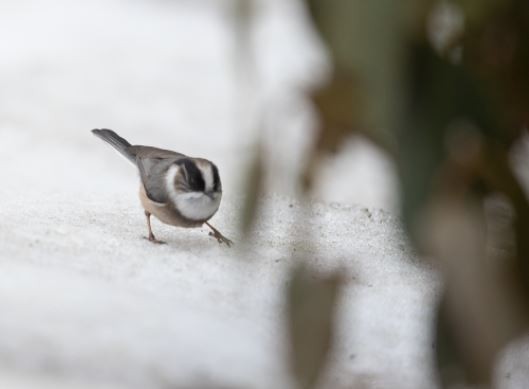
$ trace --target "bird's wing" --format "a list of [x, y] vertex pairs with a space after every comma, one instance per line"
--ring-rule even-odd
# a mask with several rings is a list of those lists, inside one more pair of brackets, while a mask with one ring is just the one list
[[161, 203], [166, 203], [168, 200], [165, 181], [168, 168], [177, 160], [185, 157], [185, 155], [174, 151], [148, 146], [135, 145], [129, 147], [129, 151], [135, 158], [139, 171], [141, 180], [147, 195], [152, 200]]
[[137, 158], [143, 159], [148, 158], [167, 159], [171, 159], [185, 157], [185, 155], [174, 151], [147, 146], [135, 145], [129, 147], [127, 150]]
[[146, 192], [147, 196], [152, 200], [159, 203], [167, 203], [168, 197], [166, 187], [166, 177], [169, 167], [180, 158], [173, 155], [172, 158], [137, 157], [136, 161], [139, 171], [141, 180]]

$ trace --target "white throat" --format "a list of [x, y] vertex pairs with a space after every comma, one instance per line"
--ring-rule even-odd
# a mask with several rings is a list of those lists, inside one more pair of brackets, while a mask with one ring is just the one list
[[166, 187], [169, 198], [177, 210], [185, 217], [192, 220], [206, 220], [212, 217], [218, 209], [220, 205], [222, 195], [220, 192], [214, 193], [211, 197], [202, 192], [180, 192], [176, 190], [174, 184], [175, 178], [179, 168], [178, 166], [171, 166], [168, 171], [166, 177]]

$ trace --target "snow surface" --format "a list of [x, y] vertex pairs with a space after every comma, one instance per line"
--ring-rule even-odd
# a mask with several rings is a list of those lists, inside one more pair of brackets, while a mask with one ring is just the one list
[[[0, 50], [0, 162], [3, 168], [0, 196], [0, 388], [292, 388], [287, 369], [283, 300], [288, 271], [300, 259], [322, 272], [343, 269], [348, 278], [338, 322], [338, 341], [322, 388], [425, 388], [433, 386], [430, 319], [440, 283], [435, 273], [421, 265], [410, 250], [394, 216], [396, 202], [394, 169], [380, 153], [360, 141], [351, 142], [342, 155], [326, 163], [315, 200], [306, 208], [292, 198], [295, 188], [292, 178], [299, 169], [312, 138], [308, 128], [313, 119], [308, 103], [302, 99], [301, 89], [320, 77], [326, 65], [325, 53], [296, 1], [260, 1], [251, 39], [256, 70], [251, 101], [241, 101], [234, 42], [234, 31], [225, 1], [142, 1], [2, 0], [0, 8]], [[154, 221], [154, 232], [168, 245], [154, 246], [142, 238], [147, 231], [137, 195], [137, 173], [88, 131], [95, 127], [112, 127], [132, 142], [161, 146], [216, 161], [223, 180], [224, 198], [213, 225], [238, 243], [234, 250], [219, 245], [202, 229], [176, 229]], [[239, 230], [243, 178], [260, 130], [239, 122], [241, 108], [267, 106], [265, 116], [274, 116], [264, 130], [270, 167], [275, 171], [251, 244], [242, 245]], [[505, 359], [505, 370], [513, 377], [524, 368], [511, 352]]]

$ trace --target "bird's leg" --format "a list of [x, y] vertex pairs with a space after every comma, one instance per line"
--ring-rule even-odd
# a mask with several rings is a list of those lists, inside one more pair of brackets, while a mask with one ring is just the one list
[[152, 214], [147, 211], [145, 211], [145, 215], [147, 220], [147, 223], [149, 234], [147, 238], [150, 242], [158, 244], [165, 244], [165, 242], [157, 240], [154, 235], [152, 231], [150, 218]]
[[213, 232], [209, 232], [209, 236], [211, 236], [215, 238], [218, 242], [220, 244], [225, 243], [229, 248], [234, 243], [229, 239], [224, 236], [215, 228], [210, 224], [207, 222], [205, 223], [212, 231]]

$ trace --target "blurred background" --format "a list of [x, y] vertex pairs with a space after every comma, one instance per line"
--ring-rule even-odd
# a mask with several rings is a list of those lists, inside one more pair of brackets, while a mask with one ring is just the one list
[[[9, 142], [40, 144], [72, 151], [92, 153], [101, 146], [86, 139], [86, 130], [92, 127], [108, 127], [122, 133], [134, 143], [165, 145], [192, 155], [204, 155], [220, 164], [227, 187], [235, 183], [261, 139], [271, 146], [267, 150], [274, 174], [274, 189], [291, 195], [296, 186], [292, 177], [300, 170], [314, 137], [314, 114], [304, 95], [309, 88], [321, 83], [330, 64], [324, 45], [315, 32], [303, 3], [296, 1], [257, 1], [244, 32], [239, 29], [236, 1], [202, 1], [60, 2], [2, 1], [2, 30], [5, 37], [2, 41], [2, 131], [10, 132]], [[378, 206], [395, 206], [393, 170], [384, 155], [363, 142], [351, 142], [346, 147], [357, 152], [328, 160], [323, 168], [337, 173], [327, 174], [316, 196], [324, 200], [361, 202]], [[53, 176], [77, 173], [50, 161], [54, 152], [40, 163], [53, 165]], [[119, 163], [112, 163], [114, 155], [110, 155], [97, 167], [119, 168]], [[239, 34], [247, 41], [242, 49]], [[6, 142], [2, 142], [6, 150], [14, 148]], [[43, 180], [48, 180], [48, 175], [40, 175]]]
[[[517, 388], [529, 387], [529, 344], [526, 339], [529, 298], [529, 228], [528, 177], [529, 73], [529, 5], [526, 0], [410, 0], [406, 1], [274, 0], [0, 0], [0, 161], [3, 165], [0, 214], [0, 386], [12, 388], [442, 388], [484, 387]], [[134, 170], [89, 134], [91, 128], [111, 128], [134, 144], [152, 145], [210, 159], [218, 165], [223, 183], [223, 204], [214, 222], [239, 244], [231, 252], [213, 245], [203, 230], [184, 231], [154, 224], [170, 245], [155, 249], [141, 239], [144, 219], [136, 197], [138, 182]]]

